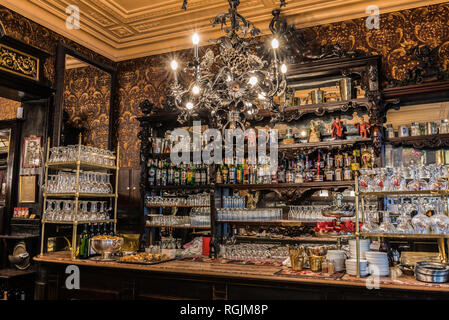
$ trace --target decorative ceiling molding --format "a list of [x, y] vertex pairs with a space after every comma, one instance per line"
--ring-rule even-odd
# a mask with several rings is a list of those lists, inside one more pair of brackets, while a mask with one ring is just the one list
[[[209, 21], [218, 14], [228, 10], [228, 2], [224, 0], [189, 0], [187, 11], [181, 10], [182, 0], [17, 0], [0, 0], [0, 4], [84, 46], [114, 61], [120, 61], [184, 49], [191, 48], [191, 35], [194, 30], [200, 33], [203, 45], [207, 44], [207, 40], [216, 38], [223, 35], [218, 27], [212, 28]], [[368, 4], [365, 0], [290, 0], [282, 10], [289, 23], [299, 28], [342, 21], [367, 16], [365, 12]], [[270, 33], [268, 26], [271, 19], [271, 11], [280, 5], [278, 0], [241, 0], [239, 12], [258, 27], [264, 35]], [[445, 2], [440, 0], [421, 1], [423, 0], [380, 0], [373, 3], [380, 7], [380, 14]], [[77, 5], [80, 9], [80, 30], [67, 30], [65, 21], [67, 17], [64, 9], [69, 5]]]

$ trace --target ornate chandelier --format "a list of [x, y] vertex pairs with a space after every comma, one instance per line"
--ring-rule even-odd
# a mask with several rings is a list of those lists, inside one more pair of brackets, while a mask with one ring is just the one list
[[[174, 73], [174, 80], [170, 87], [171, 94], [170, 101], [180, 112], [178, 119], [181, 123], [186, 122], [190, 115], [206, 110], [210, 113], [211, 119], [218, 128], [224, 129], [228, 127], [234, 128], [238, 126], [244, 130], [248, 116], [255, 116], [262, 108], [272, 112], [272, 120], [278, 119], [281, 109], [278, 98], [284, 94], [286, 89], [286, 77], [287, 67], [280, 53], [280, 42], [274, 31], [273, 24], [279, 16], [279, 10], [272, 11], [275, 17], [270, 25], [273, 35], [270, 40], [271, 48], [261, 52], [261, 42], [257, 37], [260, 33], [259, 29], [237, 12], [240, 0], [228, 0], [230, 7], [227, 13], [218, 14], [212, 22], [212, 26], [220, 25], [226, 35], [211, 42], [218, 48], [218, 54], [214, 53], [213, 48], [208, 48], [200, 59], [198, 52], [199, 36], [196, 32], [192, 37], [194, 48], [193, 61], [189, 62], [184, 70], [184, 74], [192, 76], [189, 82], [183, 80], [178, 73], [179, 64], [175, 59], [171, 63], [171, 68]], [[286, 4], [282, 1], [281, 6]]]

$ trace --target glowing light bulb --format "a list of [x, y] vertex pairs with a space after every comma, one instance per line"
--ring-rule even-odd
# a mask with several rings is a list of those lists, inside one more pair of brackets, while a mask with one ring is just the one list
[[271, 43], [273, 49], [277, 49], [279, 46], [279, 41], [275, 38], [274, 38]]
[[250, 108], [247, 112], [250, 116], [253, 112]]
[[194, 45], [198, 45], [200, 41], [199, 35], [196, 33], [194, 33], [192, 37], [192, 41]]
[[306, 131], [304, 130], [301, 131], [301, 136], [304, 137], [307, 135]]
[[253, 87], [256, 83], [257, 85], [258, 80], [256, 76], [251, 76], [249, 80], [249, 85], [250, 83]]
[[284, 64], [282, 64], [281, 67], [281, 72], [285, 74], [287, 71], [287, 66]]
[[192, 88], [192, 92], [194, 95], [198, 95], [200, 92], [200, 87], [198, 85], [194, 85]]
[[264, 92], [258, 94], [258, 99], [260, 100], [264, 100], [266, 95]]
[[171, 66], [172, 70], [176, 70], [178, 68], [178, 64], [176, 60], [172, 60], [171, 62]]
[[193, 109], [194, 106], [192, 102], [187, 102], [186, 104], [186, 108], [189, 110]]
[[227, 81], [228, 82], [232, 81], [232, 79], [230, 75], [228, 75], [227, 78], [226, 82]]

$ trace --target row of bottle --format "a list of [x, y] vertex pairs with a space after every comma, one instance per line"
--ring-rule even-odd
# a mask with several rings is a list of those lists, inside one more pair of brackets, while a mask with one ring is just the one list
[[216, 174], [216, 183], [233, 184], [262, 184], [285, 183], [300, 183], [314, 181], [349, 181], [354, 179], [354, 172], [362, 168], [371, 168], [373, 156], [371, 151], [364, 147], [362, 150], [356, 149], [349, 152], [333, 154], [329, 152], [326, 154], [319, 152], [317, 156], [313, 159], [311, 157], [302, 155], [294, 160], [289, 160], [285, 159], [279, 163], [278, 168], [272, 168], [267, 162], [259, 164], [253, 165], [248, 164], [246, 158], [242, 164], [224, 164], [218, 166]]
[[203, 164], [197, 165], [191, 164], [187, 165], [183, 164], [179, 165], [175, 165], [169, 161], [165, 160], [159, 160], [149, 159], [147, 163], [148, 167], [148, 179], [149, 185], [154, 186], [181, 185], [207, 185], [210, 183], [209, 174], [209, 166]]
[[97, 254], [94, 250], [91, 245], [91, 238], [100, 235], [109, 235], [114, 236], [114, 228], [113, 223], [102, 223], [98, 224], [96, 223], [94, 224], [85, 224], [82, 232], [80, 236], [80, 242], [78, 250], [78, 257], [82, 259], [86, 259]]
[[25, 291], [17, 288], [13, 289], [9, 289], [4, 287], [1, 287], [0, 290], [0, 300], [26, 300], [27, 298]]

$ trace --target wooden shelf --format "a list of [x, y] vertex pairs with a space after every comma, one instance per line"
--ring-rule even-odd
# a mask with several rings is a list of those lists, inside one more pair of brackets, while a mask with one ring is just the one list
[[[49, 169], [68, 170], [76, 170], [77, 166], [77, 162], [76, 161], [72, 161], [70, 162], [47, 162], [46, 165]], [[101, 165], [93, 163], [86, 162], [84, 161], [80, 161], [80, 170], [115, 170], [118, 168], [114, 165], [112, 166], [106, 165]]]
[[325, 141], [314, 143], [306, 143], [284, 144], [279, 144], [278, 149], [279, 154], [283, 157], [295, 157], [300, 154], [309, 154], [319, 149], [329, 150], [334, 149], [340, 149], [360, 143], [372, 143], [372, 138], [361, 138], [359, 139], [353, 139], [337, 140]]
[[69, 225], [80, 224], [101, 223], [115, 223], [117, 222], [113, 219], [109, 219], [105, 220], [98, 220], [80, 221], [56, 221], [42, 220], [42, 223], [49, 224], [65, 224]]
[[192, 208], [197, 207], [201, 208], [210, 207], [210, 205], [145, 205], [145, 207], [150, 208], [186, 208]]
[[435, 134], [433, 135], [416, 136], [400, 137], [390, 138], [385, 141], [386, 144], [391, 144], [395, 146], [412, 146], [417, 149], [428, 148], [436, 148], [445, 147], [449, 146], [449, 134]]
[[190, 190], [201, 189], [210, 189], [213, 187], [210, 185], [194, 185], [196, 186], [188, 185], [168, 185], [166, 186], [146, 186], [146, 190], [148, 191], [155, 190], [173, 190], [186, 189]]
[[449, 238], [449, 234], [431, 234], [433, 233], [425, 234], [404, 234], [384, 233], [365, 233], [361, 232], [359, 236], [370, 237], [376, 237], [393, 238], [414, 239], [440, 239]]
[[150, 224], [146, 224], [145, 227], [150, 228], [164, 228], [181, 229], [185, 229], [204, 230], [208, 230], [212, 228], [209, 226], [201, 226], [183, 225], [168, 225]]
[[45, 196], [49, 198], [73, 198], [77, 196], [80, 198], [112, 198], [116, 197], [116, 194], [98, 193], [78, 193], [78, 194], [74, 192], [72, 193], [44, 193], [44, 197]]
[[419, 190], [417, 191], [390, 191], [368, 192], [360, 192], [359, 194], [364, 197], [367, 196], [387, 196], [400, 195], [405, 196], [409, 195], [411, 196], [415, 195], [417, 196], [421, 195], [440, 196], [447, 195], [449, 194], [449, 190]]
[[354, 187], [355, 181], [324, 181], [322, 182], [315, 182], [293, 183], [264, 184], [216, 184], [217, 187], [225, 188], [238, 189], [243, 189], [266, 190], [270, 190], [288, 188], [305, 188], [322, 189], [331, 188], [350, 187]]
[[241, 225], [258, 225], [262, 226], [269, 225], [292, 226], [300, 226], [304, 225], [304, 223], [299, 221], [289, 220], [262, 220], [258, 221], [254, 220], [218, 220], [215, 222], [220, 223], [238, 224]]
[[[286, 242], [290, 243], [295, 242], [338, 242], [338, 238], [348, 238], [348, 236], [334, 236], [326, 237], [304, 236], [292, 237], [274, 238], [258, 236], [236, 236], [236, 240], [252, 241], [275, 242]], [[355, 236], [350, 236], [353, 237]]]

